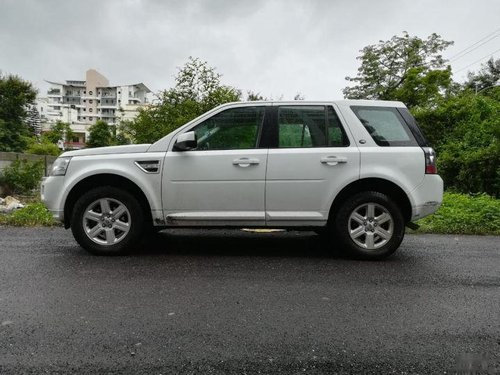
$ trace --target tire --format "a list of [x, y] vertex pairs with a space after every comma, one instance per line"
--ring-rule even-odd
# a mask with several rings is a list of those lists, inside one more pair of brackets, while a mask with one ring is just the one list
[[75, 239], [83, 248], [95, 255], [121, 255], [129, 252], [140, 239], [144, 229], [144, 213], [138, 201], [128, 192], [112, 186], [104, 186], [90, 190], [79, 198], [74, 207], [71, 219], [71, 229]]
[[387, 195], [373, 191], [364, 191], [356, 194], [347, 200], [338, 211], [333, 224], [335, 237], [350, 254], [358, 258], [377, 260], [383, 259], [395, 252], [403, 240], [405, 231], [405, 222], [400, 209]]

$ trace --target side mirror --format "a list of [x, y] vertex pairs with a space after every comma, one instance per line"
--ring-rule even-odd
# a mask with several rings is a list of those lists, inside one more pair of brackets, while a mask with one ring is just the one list
[[194, 131], [189, 131], [178, 136], [176, 142], [173, 147], [174, 152], [175, 151], [188, 151], [196, 148], [197, 146], [197, 139], [196, 135]]

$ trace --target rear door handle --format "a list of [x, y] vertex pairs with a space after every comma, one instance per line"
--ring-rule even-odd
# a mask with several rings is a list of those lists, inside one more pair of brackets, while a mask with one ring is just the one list
[[321, 163], [333, 166], [338, 164], [341, 163], [347, 163], [347, 158], [345, 157], [327, 156], [325, 157], [323, 157], [320, 159]]
[[248, 167], [251, 165], [257, 165], [260, 163], [259, 159], [251, 158], [247, 158], [243, 157], [245, 158], [241, 158], [233, 160], [233, 165], [237, 165], [241, 167]]

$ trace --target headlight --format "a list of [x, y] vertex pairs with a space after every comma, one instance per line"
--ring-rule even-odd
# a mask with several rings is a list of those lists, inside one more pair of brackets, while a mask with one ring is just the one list
[[64, 176], [69, 165], [71, 158], [72, 157], [61, 157], [56, 159], [49, 174], [49, 176]]

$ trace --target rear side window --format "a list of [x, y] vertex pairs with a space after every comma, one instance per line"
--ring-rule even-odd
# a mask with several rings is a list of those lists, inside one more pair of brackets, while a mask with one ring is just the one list
[[354, 106], [350, 107], [371, 136], [378, 146], [418, 146], [418, 144], [403, 118], [396, 108], [388, 107]]
[[341, 147], [350, 145], [337, 116], [332, 107], [318, 106], [280, 106], [278, 112], [279, 148], [286, 148], [333, 147]]

